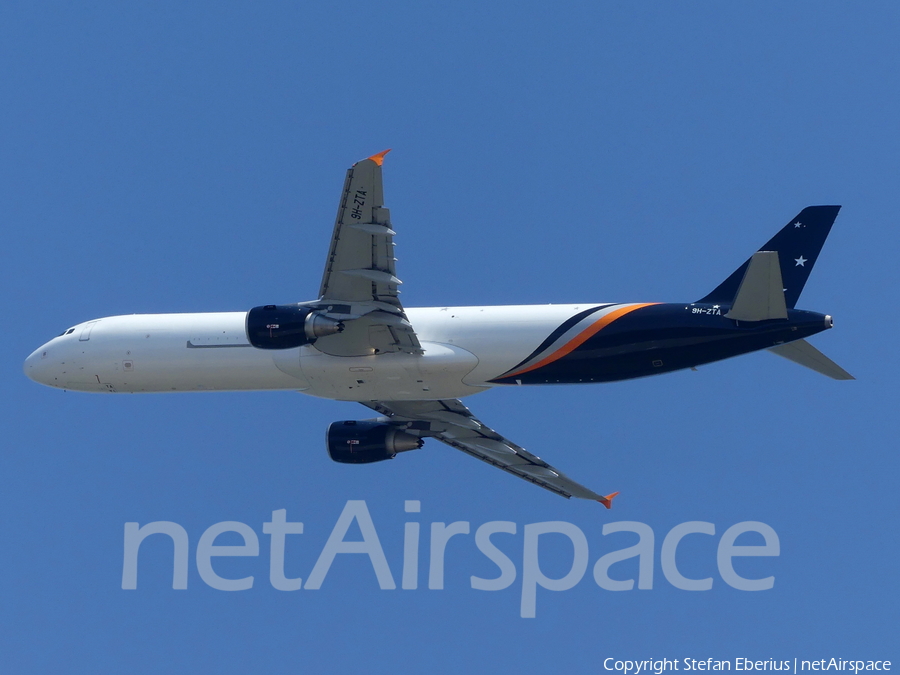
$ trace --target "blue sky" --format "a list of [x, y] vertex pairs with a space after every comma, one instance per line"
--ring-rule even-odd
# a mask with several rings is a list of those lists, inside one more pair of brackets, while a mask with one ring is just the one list
[[[3, 219], [3, 451], [0, 455], [0, 661], [9, 672], [318, 672], [601, 671], [604, 658], [899, 659], [896, 354], [896, 195], [900, 146], [899, 10], [891, 3], [454, 3], [343, 3], [337, 7], [279, 3], [10, 3], [0, 5], [0, 211]], [[23, 377], [20, 363], [38, 345], [79, 321], [120, 313], [246, 310], [255, 305], [312, 299], [317, 291], [344, 171], [352, 162], [391, 146], [384, 177], [406, 306], [692, 300], [702, 297], [807, 204], [844, 205], [799, 305], [834, 315], [836, 327], [811, 341], [859, 379], [838, 383], [765, 353], [659, 377], [617, 384], [490, 391], [466, 401], [481, 419], [593, 489], [622, 492], [611, 512], [588, 502], [561, 499], [433, 442], [392, 462], [360, 467], [332, 464], [321, 442], [328, 422], [370, 416], [363, 407], [284, 393], [95, 396], [42, 388]], [[307, 578], [348, 500], [365, 500], [394, 579], [400, 586], [405, 522], [422, 524], [419, 588], [381, 591], [366, 555], [338, 555], [320, 590], [277, 591], [268, 583], [268, 538], [262, 526], [278, 508], [305, 528], [286, 545], [287, 576]], [[580, 583], [566, 592], [538, 589], [536, 618], [520, 619], [525, 527], [550, 520], [575, 524], [587, 538], [590, 565]], [[600, 589], [591, 575], [597, 558], [635, 543], [633, 534], [601, 534], [605, 522], [644, 522], [656, 536], [653, 589], [616, 592]], [[781, 555], [736, 561], [747, 578], [776, 577], [772, 590], [746, 593], [727, 586], [716, 569], [716, 545], [726, 529], [745, 520], [767, 523], [779, 536]], [[222, 577], [255, 576], [250, 591], [220, 592], [203, 583], [193, 558], [205, 529], [223, 520], [247, 523], [260, 539], [260, 556], [216, 560]], [[172, 547], [162, 538], [141, 545], [138, 589], [121, 590], [124, 522], [181, 524], [190, 540], [188, 590], [171, 589]], [[469, 577], [500, 574], [475, 545], [475, 529], [491, 520], [515, 522], [517, 531], [491, 539], [517, 566], [517, 580], [503, 591], [476, 591]], [[679, 591], [660, 571], [660, 546], [670, 529], [689, 520], [714, 523], [716, 535], [688, 535], [677, 550], [684, 576], [714, 579], [711, 591]], [[444, 590], [426, 588], [430, 523], [470, 522], [447, 546]], [[561, 577], [572, 567], [573, 546], [562, 534], [540, 538], [540, 566], [546, 576]], [[635, 559], [611, 568], [618, 579], [638, 578]], [[404, 500], [421, 500], [420, 514], [404, 513]]]

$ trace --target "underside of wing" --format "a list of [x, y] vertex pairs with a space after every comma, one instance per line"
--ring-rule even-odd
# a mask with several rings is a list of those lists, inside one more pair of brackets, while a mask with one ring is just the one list
[[581, 485], [550, 465], [480, 422], [457, 398], [431, 401], [370, 401], [363, 404], [390, 418], [388, 420], [420, 436], [432, 437], [481, 460], [567, 498], [574, 497], [599, 501], [609, 508], [614, 495], [602, 496]]
[[400, 302], [398, 286], [402, 283], [396, 276], [393, 236], [389, 210], [383, 206], [382, 165], [385, 151], [355, 164], [348, 170], [340, 202], [320, 290], [320, 299], [313, 305], [328, 316], [344, 323], [344, 332], [318, 340], [316, 347], [325, 353], [342, 356], [365, 355], [393, 352], [421, 353], [421, 346]]

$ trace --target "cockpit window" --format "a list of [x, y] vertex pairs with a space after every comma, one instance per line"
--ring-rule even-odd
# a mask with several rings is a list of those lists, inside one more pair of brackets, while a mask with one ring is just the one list
[[75, 329], [73, 326], [72, 328], [70, 328], [59, 335], [60, 336], [68, 335], [73, 333]]

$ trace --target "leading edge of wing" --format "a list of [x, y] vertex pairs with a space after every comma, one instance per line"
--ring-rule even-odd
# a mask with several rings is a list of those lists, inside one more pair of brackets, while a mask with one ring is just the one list
[[605, 496], [598, 494], [573, 480], [557, 469], [482, 423], [457, 399], [426, 401], [376, 401], [362, 402], [368, 407], [388, 417], [389, 421], [403, 426], [410, 432], [426, 437], [432, 437], [485, 462], [566, 498], [574, 497], [598, 501], [608, 508], [618, 492]]

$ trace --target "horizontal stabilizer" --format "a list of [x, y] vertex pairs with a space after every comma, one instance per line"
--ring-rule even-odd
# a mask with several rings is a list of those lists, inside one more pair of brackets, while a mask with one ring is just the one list
[[759, 321], [771, 319], [788, 319], [787, 310], [778, 253], [774, 251], [759, 251], [752, 256], [730, 309], [724, 316], [728, 318], [741, 321]]
[[837, 380], [854, 380], [855, 378], [812, 345], [805, 340], [801, 339], [788, 343], [769, 348], [769, 351]]

